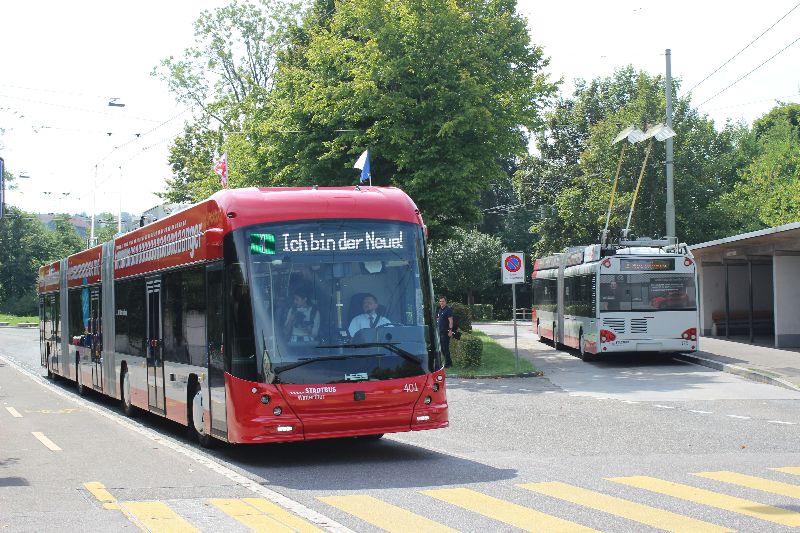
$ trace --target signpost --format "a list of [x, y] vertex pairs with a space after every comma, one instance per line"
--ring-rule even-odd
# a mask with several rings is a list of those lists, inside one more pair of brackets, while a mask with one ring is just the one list
[[4, 171], [4, 161], [2, 157], [0, 157], [0, 219], [2, 219], [4, 215], [5, 190]]
[[522, 252], [502, 253], [501, 261], [502, 283], [512, 285], [512, 311], [514, 334], [515, 358], [515, 367], [519, 371], [519, 363], [516, 308], [516, 283], [524, 283], [525, 279], [524, 254]]

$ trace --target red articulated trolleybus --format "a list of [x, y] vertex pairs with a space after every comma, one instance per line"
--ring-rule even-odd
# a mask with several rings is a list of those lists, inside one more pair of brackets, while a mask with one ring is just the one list
[[76, 382], [79, 393], [91, 389], [120, 400], [126, 415], [149, 411], [186, 425], [203, 446], [216, 439], [232, 443], [260, 443], [360, 436], [448, 427], [448, 412], [423, 221], [413, 201], [397, 188], [320, 188], [226, 189], [205, 200], [100, 245], [39, 269], [41, 363], [48, 372]]

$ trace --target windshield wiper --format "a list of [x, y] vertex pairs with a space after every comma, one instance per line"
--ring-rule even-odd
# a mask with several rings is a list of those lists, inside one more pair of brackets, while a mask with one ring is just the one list
[[317, 348], [360, 348], [381, 347], [389, 350], [407, 360], [418, 364], [422, 364], [422, 358], [414, 355], [398, 346], [398, 343], [385, 342], [381, 343], [375, 342], [377, 343], [363, 343], [349, 344], [331, 345], [317, 346]]
[[276, 366], [273, 371], [276, 375], [288, 370], [292, 369], [312, 363], [320, 361], [343, 360], [354, 358], [364, 358], [373, 357], [377, 354], [352, 354], [348, 355], [336, 355], [304, 359], [290, 364]]

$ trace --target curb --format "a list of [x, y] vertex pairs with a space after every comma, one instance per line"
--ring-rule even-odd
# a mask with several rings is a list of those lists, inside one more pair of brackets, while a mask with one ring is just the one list
[[676, 354], [674, 358], [687, 362], [711, 368], [736, 375], [755, 382], [773, 385], [795, 391], [800, 392], [800, 387], [783, 379], [774, 377], [757, 370], [722, 362], [715, 360], [688, 354]]
[[468, 375], [450, 374], [446, 374], [446, 378], [451, 379], [494, 379], [517, 378], [542, 377], [544, 373], [540, 371], [535, 372], [528, 372], [507, 374], [491, 375]]

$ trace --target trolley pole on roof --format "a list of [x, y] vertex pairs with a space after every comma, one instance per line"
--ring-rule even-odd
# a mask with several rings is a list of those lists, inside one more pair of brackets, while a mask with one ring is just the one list
[[[677, 238], [675, 224], [674, 181], [673, 180], [673, 141], [671, 137], [666, 140], [665, 148], [666, 152], [666, 193], [667, 197], [666, 204], [666, 235], [670, 244], [677, 243]], [[666, 48], [666, 126], [671, 129], [672, 127], [672, 87], [671, 64], [671, 50]]]

